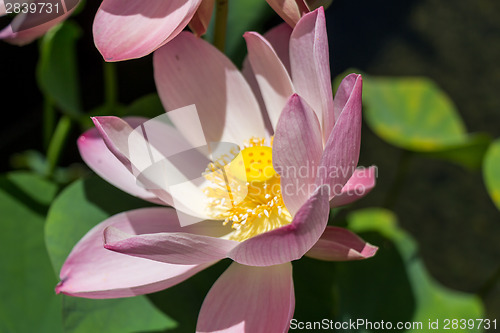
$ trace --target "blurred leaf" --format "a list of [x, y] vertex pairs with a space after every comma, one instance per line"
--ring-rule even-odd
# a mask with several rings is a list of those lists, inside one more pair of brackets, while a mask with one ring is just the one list
[[[55, 269], [58, 273], [64, 261], [74, 245], [94, 226], [110, 216], [120, 212], [150, 205], [115, 188], [96, 176], [92, 176], [88, 179], [77, 181], [65, 189], [56, 199], [50, 208], [45, 229], [46, 244]], [[64, 316], [63, 320], [65, 332], [126, 332], [149, 331], [170, 328], [176, 326], [175, 322], [156, 309], [144, 295], [131, 298], [111, 300], [94, 300], [68, 297], [64, 296], [63, 309]]]
[[491, 142], [491, 138], [488, 134], [480, 133], [472, 134], [467, 137], [463, 143], [448, 146], [441, 151], [422, 153], [424, 155], [428, 157], [451, 161], [464, 166], [472, 170], [479, 170], [483, 163], [484, 156]]
[[490, 146], [485, 157], [483, 167], [483, 174], [485, 183], [488, 191], [493, 201], [498, 209], [500, 209], [500, 139], [496, 139]]
[[24, 172], [14, 172], [0, 176], [0, 209], [2, 217], [1, 223], [0, 244], [3, 254], [0, 260], [0, 332], [42, 332], [53, 333], [62, 332], [61, 317], [61, 299], [55, 295], [54, 290], [57, 280], [53, 272], [49, 258], [46, 251], [43, 237], [44, 217], [50, 203], [57, 191], [57, 186], [32, 173]]
[[[44, 177], [47, 175], [48, 165], [46, 157], [38, 151], [32, 150], [22, 152], [12, 155], [10, 162], [13, 169], [26, 169]], [[53, 175], [51, 179], [59, 184], [67, 184], [81, 177], [87, 173], [87, 170], [80, 164], [74, 164], [67, 167], [57, 167], [54, 171]]]
[[41, 40], [40, 49], [40, 58], [37, 69], [37, 75], [38, 83], [41, 89], [46, 96], [51, 98], [62, 111], [71, 116], [76, 117], [82, 113], [81, 98], [80, 94], [77, 64], [76, 43], [77, 39], [81, 36], [81, 29], [75, 24], [70, 21], [66, 21], [50, 30]]
[[375, 133], [392, 144], [406, 149], [420, 152], [439, 151], [448, 146], [463, 143], [466, 139], [466, 131], [462, 121], [453, 104], [446, 94], [439, 89], [432, 81], [424, 78], [378, 78], [365, 76], [363, 96], [367, 107], [365, 111], [365, 119]]
[[[418, 321], [423, 323], [425, 331], [429, 320], [434, 321], [439, 318], [440, 328], [443, 329], [444, 319], [467, 319], [484, 318], [484, 311], [482, 303], [477, 296], [449, 289], [442, 286], [431, 277], [426, 270], [424, 264], [418, 256], [418, 247], [414, 239], [402, 229], [398, 227], [396, 216], [390, 211], [384, 209], [372, 208], [354, 212], [348, 216], [349, 226], [353, 231], [358, 232], [376, 231], [394, 243], [402, 257], [415, 299], [415, 311], [411, 321]], [[482, 330], [453, 330], [464, 332], [474, 332]], [[406, 332], [419, 332], [423, 330], [414, 329]], [[390, 276], [392, 272], [385, 271], [386, 276]], [[379, 288], [379, 284], [373, 285]]]
[[240, 67], [246, 54], [246, 45], [243, 38], [243, 34], [247, 31], [253, 31], [264, 32], [265, 24], [272, 16], [274, 12], [269, 5], [265, 1], [245, 0], [229, 1], [228, 27], [226, 41], [226, 53], [231, 60], [238, 66]]

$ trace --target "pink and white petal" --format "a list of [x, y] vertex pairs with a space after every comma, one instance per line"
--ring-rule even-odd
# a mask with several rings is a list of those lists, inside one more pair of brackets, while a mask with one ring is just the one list
[[263, 98], [273, 128], [276, 129], [276, 125], [282, 111], [291, 95], [294, 93], [292, 82], [288, 73], [285, 67], [274, 50], [270, 43], [259, 34], [254, 32], [246, 32], [244, 36], [247, 46], [249, 59]]
[[338, 188], [343, 188], [354, 172], [359, 158], [361, 134], [362, 88], [362, 79], [359, 74], [351, 94], [342, 112], [337, 120], [325, 146], [319, 169], [325, 171], [320, 173], [317, 181], [321, 184], [326, 184], [330, 186], [330, 200]]
[[202, 0], [172, 0], [168, 1], [160, 0], [137, 1], [133, 0], [103, 0], [94, 20], [93, 28], [94, 42], [106, 61], [118, 61], [142, 57], [152, 52], [178, 35], [187, 25], [195, 13]]
[[120, 230], [114, 227], [109, 227], [104, 230], [104, 247], [109, 250], [137, 257], [173, 264], [201, 264], [211, 262], [225, 258], [227, 253], [239, 243], [235, 241], [219, 238], [182, 232], [177, 232], [159, 233], [139, 235], [131, 235]]
[[284, 263], [301, 258], [317, 241], [325, 229], [328, 220], [329, 210], [329, 206], [328, 199], [329, 195], [327, 186], [321, 186], [317, 190], [299, 210], [294, 217], [291, 224], [273, 230], [256, 236], [245, 241], [229, 252], [228, 256], [235, 261], [241, 264], [255, 266], [270, 266]]
[[266, 0], [273, 10], [288, 24], [292, 27], [294, 27], [300, 19], [303, 14], [309, 12], [308, 6], [304, 3], [304, 0]]
[[315, 182], [316, 178], [315, 170], [319, 164], [322, 154], [322, 139], [318, 120], [314, 112], [300, 96], [294, 94], [289, 99], [278, 121], [273, 142], [273, 167], [280, 175], [280, 179], [283, 199], [286, 207], [293, 216], [307, 200], [316, 188]]
[[298, 22], [291, 35], [290, 42], [290, 57], [292, 78], [295, 89], [298, 94], [304, 98], [317, 114], [321, 124], [324, 141], [328, 139], [335, 122], [330, 72], [328, 42], [324, 11], [322, 7], [307, 14]]
[[175, 209], [158, 207], [139, 209], [115, 215], [102, 222], [89, 231], [75, 246], [64, 263], [60, 273], [60, 282], [56, 288], [56, 292], [74, 296], [90, 298], [111, 298], [126, 297], [155, 292], [172, 286], [183, 281], [198, 272], [211, 265], [211, 263], [200, 265], [174, 265], [130, 256], [110, 251], [103, 247], [103, 233], [106, 228], [112, 226], [130, 234], [140, 234], [162, 232], [176, 232], [180, 230], [195, 230], [194, 228], [186, 229], [179, 227]]
[[379, 248], [366, 242], [354, 233], [346, 229], [338, 227], [327, 226], [323, 234], [318, 241], [305, 255], [319, 260], [332, 261], [345, 261], [366, 259], [374, 256], [378, 249]]
[[81, 135], [78, 139], [77, 144], [82, 158], [87, 165], [102, 178], [114, 186], [134, 196], [157, 203], [162, 203], [155, 195], [137, 184], [137, 179], [115, 156], [107, 147], [96, 129], [92, 128]]
[[282, 23], [271, 29], [264, 34], [264, 37], [272, 46], [277, 55], [287, 70], [288, 74], [291, 75], [290, 58], [290, 40], [291, 34], [293, 30], [288, 24]]
[[204, 35], [206, 32], [210, 23], [211, 18], [213, 13], [214, 5], [215, 0], [202, 0], [202, 1], [195, 14], [192, 18], [189, 24], [190, 29], [192, 30], [195, 35], [200, 36]]
[[357, 168], [351, 177], [345, 185], [341, 189], [340, 193], [334, 193], [333, 199], [331, 199], [330, 204], [331, 207], [337, 207], [349, 204], [360, 199], [368, 194], [375, 186], [377, 173], [377, 169], [374, 165], [366, 169], [364, 168]]
[[[17, 15], [10, 24], [1, 31], [0, 32], [0, 39], [4, 40], [9, 43], [20, 46], [25, 45], [44, 35], [48, 31], [55, 26], [69, 17], [73, 12], [77, 5], [60, 15], [58, 15], [54, 10], [51, 14], [46, 11], [37, 11], [34, 13], [22, 13]], [[1, 12], [6, 9], [5, 4], [0, 2], [0, 16], [4, 15]], [[55, 6], [56, 1], [47, 1]]]
[[219, 332], [241, 332], [264, 333], [272, 332], [281, 333], [287, 332], [294, 312], [295, 302], [291, 263], [285, 263], [280, 265], [265, 267], [256, 267], [240, 265], [236, 263], [232, 263], [213, 285], [206, 297], [201, 308], [198, 319], [196, 333]]
[[[182, 32], [178, 37], [155, 52], [154, 57], [154, 68], [156, 85], [161, 99], [166, 110], [170, 111], [195, 103], [207, 142], [228, 142], [240, 145], [251, 137], [265, 137], [266, 132], [258, 104], [247, 82], [239, 71], [226, 56], [210, 44], [188, 32]], [[177, 129], [184, 133], [187, 139], [191, 142], [189, 136], [194, 134], [190, 128], [192, 123], [177, 116], [173, 121]]]

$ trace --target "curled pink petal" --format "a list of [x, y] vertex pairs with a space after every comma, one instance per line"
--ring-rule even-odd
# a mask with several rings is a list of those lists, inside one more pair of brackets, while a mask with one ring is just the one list
[[292, 27], [294, 27], [300, 19], [303, 14], [309, 12], [309, 10], [307, 6], [303, 0], [266, 0], [276, 13], [287, 23]]
[[322, 140], [319, 123], [315, 114], [300, 96], [294, 94], [289, 99], [278, 121], [273, 142], [273, 165], [275, 170], [280, 174], [281, 190], [285, 205], [293, 216], [307, 200], [316, 189], [315, 183], [316, 177], [315, 171], [321, 158], [322, 152]]
[[[179, 226], [175, 210], [168, 208], [144, 208], [115, 215], [97, 225], [86, 234], [75, 246], [69, 255], [61, 269], [60, 276], [61, 281], [56, 288], [56, 292], [74, 296], [90, 298], [109, 298], [126, 297], [155, 292], [169, 287], [181, 282], [212, 264], [210, 263], [199, 265], [174, 265], [130, 256], [107, 250], [103, 245], [103, 233], [106, 228], [111, 226], [133, 235], [162, 232], [196, 231], [195, 226], [183, 228]], [[204, 232], [203, 228], [198, 232]]]
[[228, 256], [235, 261], [244, 265], [259, 266], [268, 266], [280, 264], [301, 258], [316, 242], [325, 229], [328, 220], [329, 208], [328, 199], [329, 195], [327, 186], [321, 186], [297, 212], [291, 224], [273, 230], [256, 236], [245, 241], [229, 252]]
[[215, 0], [203, 0], [197, 10], [195, 14], [190, 21], [189, 26], [193, 33], [199, 37], [205, 34], [207, 30], [211, 20], [214, 7]]
[[331, 133], [325, 146], [319, 169], [321, 171], [319, 179], [319, 183], [329, 185], [331, 198], [342, 189], [352, 175], [358, 163], [361, 137], [362, 83], [361, 75], [357, 75], [356, 82], [351, 94]]
[[367, 168], [357, 168], [351, 177], [342, 189], [340, 193], [334, 193], [333, 199], [331, 199], [330, 204], [331, 207], [336, 207], [346, 205], [358, 200], [368, 194], [375, 187], [377, 172], [377, 168], [374, 166]]
[[327, 226], [323, 234], [318, 241], [306, 254], [308, 256], [316, 259], [328, 261], [342, 261], [359, 260], [368, 258], [374, 256], [378, 249], [378, 247], [371, 245], [349, 230], [339, 227]]
[[202, 235], [193, 234], [182, 232], [177, 232], [161, 233], [138, 235], [134, 236], [124, 232], [114, 227], [109, 227], [104, 230], [104, 247], [109, 250], [133, 256], [167, 263], [174, 264], [201, 264], [211, 262], [225, 258], [228, 251], [235, 247], [239, 243], [235, 241]]
[[103, 0], [101, 5], [95, 17], [93, 28], [94, 42], [106, 61], [118, 61], [142, 57], [152, 52], [178, 35], [186, 26], [192, 18], [202, 0], [150, 0], [146, 1], [126, 0]]
[[295, 301], [292, 274], [292, 266], [290, 262], [279, 265], [267, 267], [256, 267], [240, 265], [233, 262], [230, 267], [223, 273], [211, 288], [203, 303], [199, 314], [196, 331], [200, 333], [213, 332], [223, 332], [282, 333], [287, 332], [292, 318], [295, 306]]
[[296, 26], [291, 35], [290, 42], [290, 56], [292, 77], [295, 90], [312, 108], [316, 112], [322, 127], [324, 142], [328, 138], [335, 123], [330, 73], [328, 43], [324, 11], [322, 7], [305, 15]]
[[260, 34], [252, 32], [246, 32], [244, 36], [247, 44], [248, 54], [252, 69], [257, 81], [273, 128], [275, 128], [279, 117], [289, 98], [294, 93], [292, 82], [288, 73], [285, 67], [269, 42], [263, 38]]
[[[188, 32], [184, 32], [154, 53], [154, 65], [155, 79], [159, 95], [166, 110], [171, 111], [188, 105], [195, 104], [206, 138], [208, 142], [228, 142], [240, 144], [252, 137], [265, 137], [266, 132], [258, 104], [248, 84], [242, 75], [229, 59], [212, 45]], [[180, 117], [171, 118], [175, 125], [187, 138], [198, 133], [193, 133], [191, 122]]]

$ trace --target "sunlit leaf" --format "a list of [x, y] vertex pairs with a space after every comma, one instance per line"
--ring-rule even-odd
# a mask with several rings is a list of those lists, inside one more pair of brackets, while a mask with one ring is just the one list
[[445, 147], [461, 143], [466, 140], [466, 131], [464, 125], [451, 100], [430, 80], [423, 78], [390, 78], [368, 77], [364, 76], [363, 98], [366, 105], [365, 118], [370, 127], [380, 136], [392, 144], [411, 150], [427, 152], [441, 150]]
[[[77, 181], [64, 190], [56, 199], [50, 209], [45, 230], [47, 248], [56, 272], [58, 273], [65, 259], [79, 239], [87, 233], [92, 227], [113, 214], [132, 209], [147, 206], [148, 204], [121, 191], [94, 176], [88, 179]], [[64, 296], [63, 309], [63, 324], [66, 332], [123, 332], [152, 331], [174, 327], [176, 323], [154, 307], [152, 303], [144, 296], [123, 299], [109, 300], [92, 300]]]
[[500, 139], [496, 139], [490, 146], [484, 160], [483, 170], [484, 180], [489, 193], [493, 201], [499, 210], [500, 208]]
[[54, 288], [57, 281], [45, 248], [43, 233], [45, 214], [57, 190], [56, 186], [37, 175], [25, 172], [15, 172], [0, 176], [0, 205], [1, 217], [0, 247], [2, 254], [0, 261], [0, 332], [42, 332], [53, 333], [62, 332], [61, 317], [61, 299], [55, 296]]
[[77, 64], [76, 42], [81, 34], [80, 28], [75, 24], [69, 21], [67, 21], [62, 24], [49, 31], [41, 40], [40, 53], [40, 59], [38, 64], [37, 73], [38, 84], [45, 95], [54, 101], [59, 108], [66, 113], [72, 116], [77, 116], [82, 112], [82, 108], [79, 84]]

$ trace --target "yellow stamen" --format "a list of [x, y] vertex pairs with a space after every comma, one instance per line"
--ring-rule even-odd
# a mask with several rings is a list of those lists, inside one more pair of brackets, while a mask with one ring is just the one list
[[281, 193], [280, 178], [272, 166], [272, 148], [265, 145], [265, 139], [252, 138], [232, 161], [226, 165], [209, 165], [205, 174], [205, 178], [210, 181], [210, 185], [204, 190], [208, 200], [209, 215], [215, 219], [224, 220], [224, 224], [230, 223], [235, 230], [231, 235], [230, 239], [241, 241], [291, 223], [292, 217], [284, 205]]

